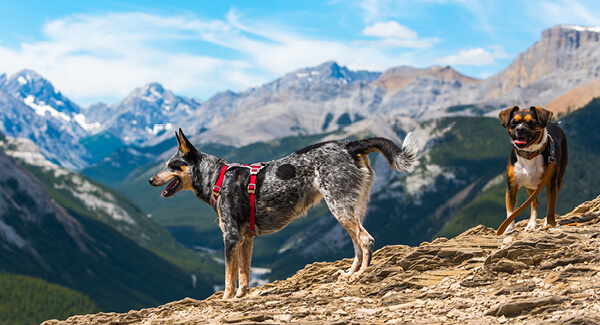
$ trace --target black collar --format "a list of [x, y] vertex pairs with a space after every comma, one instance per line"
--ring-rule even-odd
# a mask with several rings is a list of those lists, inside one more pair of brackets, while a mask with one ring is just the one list
[[519, 149], [515, 147], [515, 150], [516, 154], [528, 160], [530, 160], [539, 155], [543, 153], [546, 149], [549, 143], [553, 143], [553, 142], [552, 138], [548, 135], [547, 134], [547, 139], [541, 148], [537, 150], [532, 152], [528, 151], [520, 150]]

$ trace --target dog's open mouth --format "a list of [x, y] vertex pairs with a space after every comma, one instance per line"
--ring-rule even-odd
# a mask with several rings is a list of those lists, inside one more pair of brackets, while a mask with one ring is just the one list
[[177, 193], [179, 189], [181, 183], [181, 179], [178, 177], [176, 175], [173, 179], [162, 192], [161, 196], [166, 197], [170, 197]]
[[540, 132], [536, 132], [532, 137], [528, 138], [519, 138], [513, 139], [513, 144], [519, 148], [526, 148], [530, 146], [539, 138]]

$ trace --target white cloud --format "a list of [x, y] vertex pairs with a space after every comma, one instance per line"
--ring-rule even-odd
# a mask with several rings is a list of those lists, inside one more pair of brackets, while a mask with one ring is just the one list
[[416, 31], [402, 25], [395, 21], [387, 21], [385, 22], [379, 22], [365, 27], [361, 33], [363, 35], [377, 37], [377, 40], [365, 42], [356, 42], [356, 44], [370, 44], [369, 46], [385, 49], [386, 48], [409, 48], [420, 49], [432, 47], [434, 43], [439, 42], [439, 38], [433, 38], [419, 39]]
[[[372, 42], [358, 41], [338, 41], [315, 39], [293, 32], [289, 28], [243, 19], [232, 10], [224, 20], [203, 20], [195, 16], [163, 16], [141, 13], [128, 13], [97, 15], [78, 14], [49, 22], [43, 26], [44, 40], [24, 43], [18, 48], [0, 47], [0, 72], [11, 74], [26, 68], [35, 70], [48, 79], [67, 96], [79, 103], [90, 104], [99, 99], [118, 100], [137, 87], [155, 81], [178, 93], [205, 99], [217, 92], [229, 89], [236, 91], [260, 85], [299, 68], [317, 65], [330, 60], [334, 60], [353, 69], [383, 70], [391, 66], [414, 63], [417, 56], [405, 50], [400, 53], [397, 48], [421, 48], [431, 46], [432, 40], [416, 39], [416, 33], [392, 23], [383, 24], [405, 38], [386, 38]], [[377, 32], [385, 36], [382, 28]]]
[[541, 1], [535, 5], [529, 4], [529, 8], [532, 15], [539, 17], [539, 19], [551, 25], [560, 24], [574, 24], [597, 27], [600, 26], [600, 12], [598, 9], [596, 0], [563, 0], [559, 1]]
[[363, 35], [379, 37], [391, 38], [400, 39], [417, 39], [417, 33], [409, 28], [401, 25], [395, 21], [388, 21], [386, 22], [379, 22], [365, 28], [362, 32]]
[[456, 54], [443, 57], [435, 60], [435, 63], [440, 65], [461, 66], [488, 66], [496, 64], [496, 60], [510, 57], [501, 46], [494, 45], [496, 46], [491, 46], [486, 49], [480, 47], [461, 50]]

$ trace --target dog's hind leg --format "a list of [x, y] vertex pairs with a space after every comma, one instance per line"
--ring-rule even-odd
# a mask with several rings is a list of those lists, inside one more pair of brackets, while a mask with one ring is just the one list
[[254, 237], [249, 235], [245, 235], [239, 249], [239, 285], [235, 297], [240, 298], [246, 295], [249, 289], [250, 275], [251, 261], [253, 245], [253, 241]]
[[340, 280], [353, 280], [359, 277], [367, 268], [370, 264], [374, 245], [374, 239], [366, 230], [358, 220], [353, 220], [349, 221], [346, 219], [336, 217], [348, 232], [353, 242], [355, 250], [355, 257], [352, 265], [348, 271], [340, 276]]
[[356, 235], [357, 231], [355, 226], [347, 225], [343, 227], [348, 231], [352, 240], [355, 252], [355, 257], [351, 266], [347, 272], [342, 273], [339, 279], [341, 280], [345, 280], [349, 279], [351, 275], [358, 271], [362, 264], [363, 252], [360, 244]]
[[[361, 169], [364, 175], [364, 177], [359, 185], [359, 191], [353, 200], [345, 196], [344, 202], [332, 202], [331, 198], [325, 198], [333, 214], [340, 223], [348, 232], [353, 242], [355, 253], [355, 257], [352, 265], [348, 271], [340, 276], [340, 280], [352, 280], [358, 278], [366, 269], [370, 264], [374, 243], [374, 239], [366, 230], [362, 224], [366, 210], [369, 193], [374, 177], [374, 173], [367, 162]], [[348, 206], [353, 206], [349, 210]], [[343, 209], [339, 209], [340, 205]]]
[[355, 218], [358, 223], [358, 233], [357, 237], [360, 245], [362, 253], [361, 266], [358, 272], [353, 274], [353, 278], [356, 278], [364, 272], [370, 264], [374, 245], [374, 239], [363, 226], [363, 222], [367, 209], [367, 205], [369, 198], [370, 190], [374, 180], [375, 174], [369, 164], [368, 158], [365, 155], [364, 160], [364, 166], [360, 169], [364, 172], [365, 177], [361, 185], [361, 190], [354, 210]]

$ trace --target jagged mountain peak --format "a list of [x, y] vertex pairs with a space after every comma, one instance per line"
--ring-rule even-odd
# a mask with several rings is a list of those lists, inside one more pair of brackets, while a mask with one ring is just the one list
[[142, 87], [135, 89], [129, 96], [136, 96], [151, 99], [157, 99], [162, 98], [166, 95], [172, 95], [171, 91], [165, 89], [161, 84], [154, 82], [146, 84]]
[[[5, 90], [10, 94], [23, 100], [29, 106], [42, 115], [46, 113], [39, 112], [49, 110], [64, 114], [61, 118], [68, 121], [81, 111], [80, 107], [71, 101], [58, 90], [52, 83], [36, 72], [28, 69], [24, 69], [11, 76], [5, 80], [4, 85]], [[57, 114], [52, 115], [57, 117]]]
[[358, 71], [349, 70], [346, 66], [341, 66], [336, 62], [332, 61], [328, 61], [317, 66], [302, 68], [287, 74], [281, 78], [265, 86], [276, 85], [281, 88], [296, 87], [301, 87], [316, 84], [339, 84], [343, 85], [355, 82], [370, 82], [376, 79], [380, 74], [380, 72]]
[[600, 27], [589, 27], [574, 25], [557, 25], [553, 27], [545, 30], [541, 34], [540, 44], [545, 45], [550, 49], [554, 48], [557, 49], [576, 49], [587, 43], [600, 41]]
[[458, 72], [449, 66], [433, 66], [426, 68], [418, 68], [406, 66], [400, 66], [386, 70], [373, 83], [388, 91], [397, 92], [402, 90], [416, 79], [419, 78], [429, 77], [445, 81], [458, 81], [462, 84], [476, 84], [481, 82], [482, 80], [469, 77]]
[[176, 97], [173, 92], [169, 90], [164, 88], [161, 84], [156, 82], [152, 82], [145, 85], [141, 87], [134, 89], [123, 101], [139, 100], [152, 102], [159, 101], [166, 101], [174, 99]]
[[25, 98], [29, 95], [39, 96], [39, 95], [55, 93], [57, 92], [52, 84], [46, 79], [33, 70], [24, 69], [16, 73], [6, 80], [6, 89], [13, 94]]
[[159, 83], [154, 82], [135, 89], [124, 99], [113, 105], [106, 105], [102, 104], [90, 106], [86, 111], [89, 123], [97, 123], [102, 125], [94, 131], [99, 132], [108, 130], [126, 144], [135, 143], [141, 143], [172, 128], [174, 124], [188, 116], [192, 112], [203, 104], [198, 101], [182, 96], [175, 95], [171, 90], [165, 88]]

